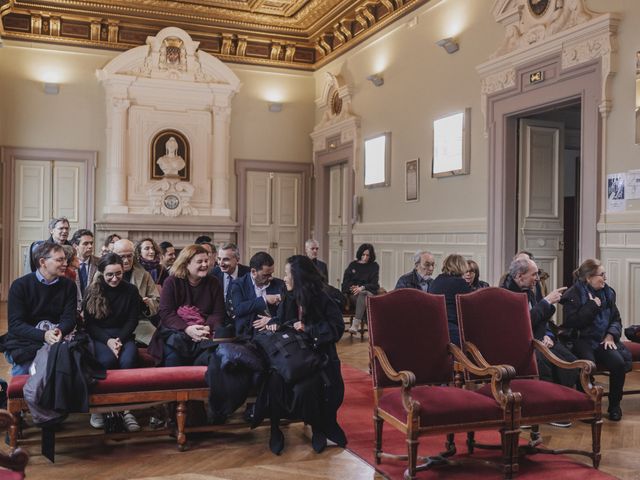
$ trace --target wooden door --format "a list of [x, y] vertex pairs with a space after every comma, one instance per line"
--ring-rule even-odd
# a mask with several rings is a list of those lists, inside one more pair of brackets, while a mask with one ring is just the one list
[[247, 263], [252, 255], [259, 251], [265, 251], [271, 254], [275, 263], [275, 276], [282, 278], [284, 271], [284, 264], [289, 256], [297, 254], [301, 251], [302, 235], [301, 213], [302, 197], [301, 187], [302, 177], [300, 173], [249, 171], [247, 175], [247, 203], [245, 223], [245, 250], [247, 257], [243, 262]]
[[349, 228], [351, 202], [349, 196], [348, 173], [348, 165], [346, 162], [330, 166], [329, 171], [329, 198], [328, 233], [329, 253], [328, 262], [329, 283], [337, 288], [340, 288], [343, 273], [350, 261], [348, 245], [350, 241]]
[[563, 153], [564, 126], [560, 123], [528, 119], [520, 119], [520, 149], [518, 211], [519, 220], [518, 249], [530, 251], [534, 256], [538, 267], [551, 275], [546, 283], [549, 291], [561, 286], [563, 263], [563, 206], [564, 202], [563, 187]]

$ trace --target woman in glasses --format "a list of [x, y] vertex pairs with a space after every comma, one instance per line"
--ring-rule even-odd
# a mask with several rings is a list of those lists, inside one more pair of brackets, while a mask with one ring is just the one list
[[605, 366], [609, 372], [609, 402], [608, 411], [610, 420], [619, 421], [623, 415], [620, 407], [625, 379], [625, 374], [630, 368], [630, 354], [621, 343], [622, 325], [620, 314], [616, 304], [616, 293], [606, 282], [606, 273], [600, 261], [596, 259], [589, 259], [584, 261], [574, 273], [576, 281], [572, 287], [565, 292], [560, 302], [564, 307], [564, 320], [563, 327], [573, 329], [573, 352], [579, 358], [587, 359]]
[[[124, 369], [135, 368], [137, 363], [137, 350], [134, 340], [134, 331], [138, 324], [138, 319], [140, 315], [140, 300], [138, 290], [135, 285], [122, 281], [124, 272], [123, 261], [120, 256], [114, 253], [108, 253], [99, 259], [97, 267], [100, 273], [87, 289], [83, 307], [86, 330], [93, 341], [96, 360], [106, 369]], [[129, 432], [141, 429], [134, 416], [129, 412], [125, 412], [124, 419], [125, 426]], [[92, 414], [91, 425], [100, 429], [104, 424], [101, 414]]]
[[490, 286], [487, 282], [480, 280], [480, 276], [479, 265], [473, 260], [467, 260], [468, 267], [463, 277], [467, 282], [470, 286], [473, 291], [478, 290], [476, 289], [486, 288]]

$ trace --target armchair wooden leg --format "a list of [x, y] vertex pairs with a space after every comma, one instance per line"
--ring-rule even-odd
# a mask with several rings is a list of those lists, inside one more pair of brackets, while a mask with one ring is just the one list
[[539, 430], [539, 425], [533, 425], [531, 426], [530, 437], [529, 447], [534, 447], [538, 446], [541, 442], [542, 441], [541, 436]]
[[503, 453], [503, 473], [505, 479], [511, 479], [519, 471], [518, 444], [520, 430], [511, 430], [501, 429], [500, 432], [502, 441]]
[[408, 458], [408, 467], [404, 474], [404, 480], [413, 480], [417, 478], [416, 474], [417, 474], [416, 466], [417, 462], [418, 450], [419, 443], [417, 439], [417, 434], [410, 431], [407, 438]]
[[187, 409], [186, 405], [186, 401], [179, 401], [177, 405], [176, 412], [176, 419], [177, 437], [178, 449], [183, 452], [186, 448], [186, 436], [185, 432], [186, 420], [186, 413]]
[[446, 437], [445, 448], [445, 452], [441, 453], [441, 456], [446, 458], [447, 457], [455, 455], [456, 451], [455, 438], [455, 434], [451, 433], [448, 433]]
[[592, 456], [593, 467], [598, 470], [601, 458], [600, 448], [601, 450], [601, 442], [602, 419], [592, 421], [592, 448], [593, 458]]
[[474, 453], [475, 441], [475, 432], [467, 432], [467, 442], [466, 440], [467, 446], [467, 450], [469, 454], [473, 454]]
[[17, 441], [19, 425], [21, 421], [21, 416], [19, 412], [17, 415], [14, 415], [14, 423], [10, 426], [8, 430], [9, 440], [9, 445], [12, 451], [16, 449], [17, 445]]
[[383, 419], [375, 412], [373, 417], [375, 434], [375, 448], [374, 455], [376, 464], [380, 464], [381, 460], [382, 452], [382, 445], [383, 423]]

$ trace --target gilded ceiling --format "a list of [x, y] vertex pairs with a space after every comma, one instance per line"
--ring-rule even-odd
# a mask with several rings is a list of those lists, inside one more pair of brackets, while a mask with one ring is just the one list
[[147, 37], [168, 26], [176, 26], [184, 29], [200, 44], [200, 48], [218, 57], [223, 61], [313, 70], [342, 54], [368, 37], [429, 0], [113, 0], [109, 2], [99, 2], [91, 0], [0, 0], [0, 38], [71, 45], [118, 50], [126, 50], [145, 43]]

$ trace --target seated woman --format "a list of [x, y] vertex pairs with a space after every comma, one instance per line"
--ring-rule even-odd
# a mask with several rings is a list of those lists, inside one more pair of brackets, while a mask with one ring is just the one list
[[208, 364], [208, 356], [211, 343], [206, 341], [212, 338], [216, 327], [224, 323], [225, 309], [222, 288], [216, 278], [208, 275], [209, 267], [208, 252], [201, 245], [189, 245], [182, 250], [172, 266], [170, 274], [164, 284], [160, 297], [159, 315], [160, 323], [150, 343], [149, 352], [158, 363], [162, 362], [165, 366], [204, 365]]
[[610, 421], [621, 421], [622, 413], [620, 406], [625, 380], [625, 373], [629, 368], [631, 357], [625, 358], [629, 353], [619, 341], [623, 330], [619, 311], [616, 305], [616, 293], [606, 282], [606, 273], [600, 261], [596, 259], [589, 259], [584, 261], [574, 273], [576, 281], [564, 294], [560, 302], [564, 307], [564, 320], [563, 327], [574, 329], [573, 353], [579, 358], [587, 359], [605, 366], [609, 372], [609, 402], [608, 411]]
[[101, 248], [101, 253], [100, 251], [101, 256], [105, 255], [105, 254], [113, 251], [113, 247], [116, 242], [122, 239], [122, 237], [115, 233], [108, 236], [107, 236]]
[[[335, 302], [324, 292], [323, 278], [310, 259], [303, 255], [296, 255], [289, 258], [285, 266], [284, 277], [287, 291], [275, 317], [260, 317], [254, 325], [261, 329], [276, 330], [286, 325], [303, 334], [307, 344], [312, 346], [315, 351], [327, 357], [328, 361], [323, 370], [293, 384], [287, 384], [279, 374], [272, 370], [267, 381], [268, 403], [270, 408], [271, 422], [270, 450], [278, 456], [284, 448], [284, 437], [278, 426], [280, 418], [301, 419], [312, 427], [312, 447], [318, 454], [325, 449], [327, 438], [343, 448], [347, 442], [344, 432], [337, 422], [337, 412], [343, 400], [344, 390], [340, 361], [337, 354], [336, 345], [344, 331], [342, 314]], [[259, 397], [259, 403], [265, 399]]]
[[455, 298], [456, 294], [469, 293], [473, 290], [467, 281], [462, 277], [468, 271], [468, 264], [463, 256], [456, 254], [452, 254], [447, 256], [444, 260], [442, 268], [442, 273], [433, 280], [429, 288], [428, 292], [434, 294], [445, 294], [450, 340], [450, 342], [460, 346], [459, 328], [458, 324], [456, 302]]
[[366, 297], [377, 294], [379, 287], [379, 265], [375, 262], [376, 257], [373, 245], [364, 242], [357, 250], [356, 260], [352, 261], [345, 270], [343, 278], [341, 291], [345, 294], [350, 305], [355, 308], [355, 312], [352, 324], [348, 331], [353, 335], [358, 333], [362, 321], [366, 319]]
[[[105, 369], [124, 369], [135, 368], [137, 364], [137, 350], [133, 333], [138, 323], [140, 300], [137, 288], [133, 285], [122, 281], [124, 272], [123, 261], [119, 255], [112, 253], [108, 253], [99, 260], [97, 267], [99, 274], [85, 292], [83, 307], [86, 330], [93, 341], [95, 358]], [[140, 426], [131, 412], [126, 411], [124, 415], [125, 428], [131, 432], [140, 430]], [[90, 424], [96, 428], [101, 428], [105, 425], [101, 414], [92, 414]]]
[[486, 288], [490, 286], [487, 282], [482, 281], [479, 279], [480, 275], [479, 268], [478, 264], [473, 260], [467, 260], [468, 267], [463, 277], [467, 282], [470, 286], [473, 291], [482, 288]]
[[145, 238], [136, 243], [134, 254], [135, 259], [151, 276], [154, 282], [158, 287], [161, 293], [161, 287], [168, 276], [168, 272], [160, 262], [162, 253], [155, 241], [151, 238]]

